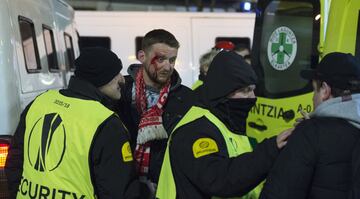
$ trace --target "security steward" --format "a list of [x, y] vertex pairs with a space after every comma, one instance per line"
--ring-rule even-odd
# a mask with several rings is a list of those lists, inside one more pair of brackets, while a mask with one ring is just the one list
[[112, 52], [104, 48], [84, 48], [75, 62], [76, 67], [75, 76], [71, 77], [68, 88], [59, 91], [51, 90], [43, 93], [28, 105], [21, 115], [20, 121], [13, 138], [5, 168], [8, 181], [11, 198], [138, 198], [139, 185], [136, 179], [133, 158], [130, 148], [128, 132], [117, 115], [113, 111], [106, 107], [111, 101], [120, 99], [120, 86], [125, 82], [120, 72], [122, 65], [121, 60]]
[[245, 136], [246, 120], [248, 113], [256, 101], [254, 90], [257, 78], [251, 66], [247, 64], [241, 56], [232, 51], [222, 51], [215, 56], [210, 66], [202, 88], [198, 90], [198, 100], [176, 126], [169, 140], [159, 180], [157, 198], [162, 199], [207, 199], [215, 197], [225, 198], [229, 197], [258, 198], [260, 189], [258, 185], [264, 180], [281, 148], [286, 144], [286, 140], [291, 131], [282, 132], [278, 137], [265, 140], [252, 150], [248, 137]]

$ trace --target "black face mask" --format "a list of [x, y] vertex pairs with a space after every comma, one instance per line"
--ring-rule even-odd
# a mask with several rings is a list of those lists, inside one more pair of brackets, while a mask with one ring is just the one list
[[249, 112], [256, 102], [256, 98], [242, 98], [234, 99], [230, 98], [225, 101], [219, 104], [215, 109], [215, 115], [217, 115], [232, 132], [241, 134], [245, 134], [246, 130], [246, 120]]

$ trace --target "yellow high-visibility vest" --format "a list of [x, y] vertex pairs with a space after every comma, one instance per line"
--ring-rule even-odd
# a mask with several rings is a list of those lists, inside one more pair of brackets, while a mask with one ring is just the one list
[[57, 91], [47, 91], [36, 98], [26, 114], [26, 126], [24, 138], [24, 158], [22, 178], [16, 198], [96, 198], [92, 184], [89, 166], [89, 154], [94, 135], [100, 125], [114, 113], [97, 101], [91, 100], [85, 100], [63, 96]]
[[[241, 154], [253, 151], [247, 136], [240, 135], [233, 133], [226, 127], [224, 123], [220, 121], [217, 117], [207, 110], [199, 107], [193, 106], [180, 121], [174, 129], [173, 132], [178, 128], [197, 119], [205, 116], [209, 120], [219, 129], [223, 136], [226, 144], [229, 157], [230, 158], [239, 156]], [[168, 143], [165, 154], [162, 166], [157, 190], [156, 197], [160, 199], [176, 199], [176, 187], [171, 166], [170, 156], [169, 151], [169, 145], [171, 138], [170, 136]], [[254, 199], [258, 198], [261, 190], [261, 184], [251, 191], [246, 195], [239, 198], [244, 199]], [[217, 198], [216, 196], [212, 198]]]

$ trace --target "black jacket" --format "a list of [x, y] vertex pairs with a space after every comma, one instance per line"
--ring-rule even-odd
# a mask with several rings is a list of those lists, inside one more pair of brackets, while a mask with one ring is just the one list
[[[164, 107], [164, 111], [162, 117], [164, 127], [169, 135], [177, 123], [183, 116], [189, 108], [193, 102], [193, 93], [189, 88], [181, 84], [181, 79], [175, 69], [171, 78], [171, 86], [167, 101]], [[138, 126], [140, 118], [139, 114], [132, 99], [132, 91], [134, 83], [135, 74], [141, 65], [134, 65], [129, 66], [128, 73], [131, 75], [125, 76], [125, 89], [122, 89], [122, 97], [119, 101], [117, 109], [117, 112], [128, 129], [131, 135], [131, 141], [132, 149], [135, 149], [138, 130]], [[167, 138], [162, 140], [150, 141], [151, 147], [150, 156], [149, 179], [153, 182], [157, 184], [167, 143]]]
[[[170, 160], [175, 181], [178, 199], [209, 199], [213, 196], [228, 197], [236, 197], [245, 195], [263, 181], [271, 168], [279, 152], [275, 138], [264, 141], [255, 148], [253, 152], [245, 153], [233, 158], [229, 158], [228, 152], [225, 141], [219, 129], [206, 118], [202, 117], [192, 122], [188, 123], [174, 131], [170, 144]], [[196, 90], [197, 97], [196, 105], [209, 110], [213, 114], [230, 130], [235, 133], [244, 135], [246, 126], [245, 122], [248, 112], [253, 104], [255, 103], [255, 99], [250, 99], [240, 98], [236, 99], [237, 104], [243, 105], [244, 109], [229, 110], [229, 100], [227, 96], [234, 91], [238, 89], [243, 88], [256, 82], [256, 76], [250, 65], [246, 64], [242, 57], [234, 52], [222, 51], [215, 57], [210, 66], [206, 77], [203, 86]], [[212, 139], [216, 142], [219, 151], [196, 158], [194, 157], [193, 146], [195, 141], [200, 138], [208, 138]], [[253, 103], [248, 105], [246, 101], [252, 101]]]
[[351, 170], [352, 151], [356, 143], [360, 136], [359, 130], [350, 124], [345, 120], [337, 118], [321, 117], [303, 121], [295, 130], [289, 139], [286, 147], [282, 151], [274, 165], [268, 177], [260, 199], [323, 199], [327, 198], [342, 199], [346, 199], [350, 187], [351, 179]]
[[[340, 98], [333, 98], [324, 102], [317, 107], [310, 119], [304, 121], [298, 125], [289, 139], [286, 147], [282, 150], [269, 175], [260, 198], [265, 199], [322, 199], [326, 198], [343, 199], [347, 198], [352, 185], [357, 183], [357, 190], [360, 190], [360, 178], [356, 177], [352, 172], [360, 169], [358, 161], [359, 161], [360, 151], [358, 146], [360, 142], [360, 117], [358, 111], [360, 95], [353, 95], [352, 98], [357, 100], [344, 101]], [[354, 153], [357, 145], [357, 154]]]
[[[278, 154], [275, 138], [265, 141], [258, 145], [253, 152], [243, 154], [235, 158], [229, 158], [224, 138], [216, 126], [207, 119], [203, 117], [185, 125], [176, 130], [173, 135], [170, 147], [170, 154], [172, 169], [175, 180], [177, 192], [177, 198], [182, 199], [209, 199], [213, 196], [229, 197], [242, 196], [257, 186], [260, 182], [264, 180], [274, 161]], [[216, 141], [219, 151], [215, 153], [198, 158], [194, 157], [192, 146], [195, 141], [200, 138], [210, 138]]]
[[[122, 145], [129, 140], [128, 132], [124, 127], [120, 119], [116, 116], [112, 115], [99, 126], [95, 134], [91, 147], [89, 164], [91, 177], [95, 192], [99, 198], [139, 198], [139, 184], [136, 178], [133, 161], [127, 162], [122, 161]], [[18, 187], [22, 176], [24, 137], [26, 127], [25, 120], [28, 110], [32, 103], [30, 103], [26, 108], [21, 115], [20, 121], [12, 140], [6, 165], [5, 170], [7, 176], [10, 194], [12, 199], [16, 197]], [[106, 97], [101, 94], [96, 88], [87, 82], [74, 77], [70, 80], [69, 88], [64, 90], [60, 90], [60, 93], [65, 96], [77, 98], [85, 100], [94, 100], [99, 101], [104, 104], [111, 104]], [[96, 114], [91, 112], [91, 107], [89, 107], [89, 114]]]

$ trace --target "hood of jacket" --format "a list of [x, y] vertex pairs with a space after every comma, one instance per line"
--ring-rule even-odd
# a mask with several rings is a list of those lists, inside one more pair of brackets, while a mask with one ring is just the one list
[[[175, 68], [171, 76], [171, 84], [170, 91], [173, 90], [174, 90], [180, 86], [181, 84], [181, 79], [177, 71], [176, 72]], [[127, 70], [128, 74], [131, 76], [135, 83], [136, 75], [137, 71], [142, 67], [142, 64], [131, 64]]]
[[237, 89], [244, 88], [250, 85], [255, 85], [257, 81], [257, 76], [252, 68], [241, 56], [236, 53], [232, 51], [224, 51], [226, 50], [220, 52], [216, 55], [211, 63], [207, 74], [203, 83], [200, 95], [200, 100], [203, 104], [209, 108], [217, 106], [220, 103], [225, 100], [227, 96]]
[[360, 129], [360, 94], [352, 94], [350, 100], [344, 101], [343, 102], [342, 97], [338, 97], [327, 100], [323, 102], [316, 108], [314, 112], [310, 114], [310, 117], [315, 117], [313, 116], [320, 117], [332, 117], [341, 118], [346, 120], [357, 128]]

